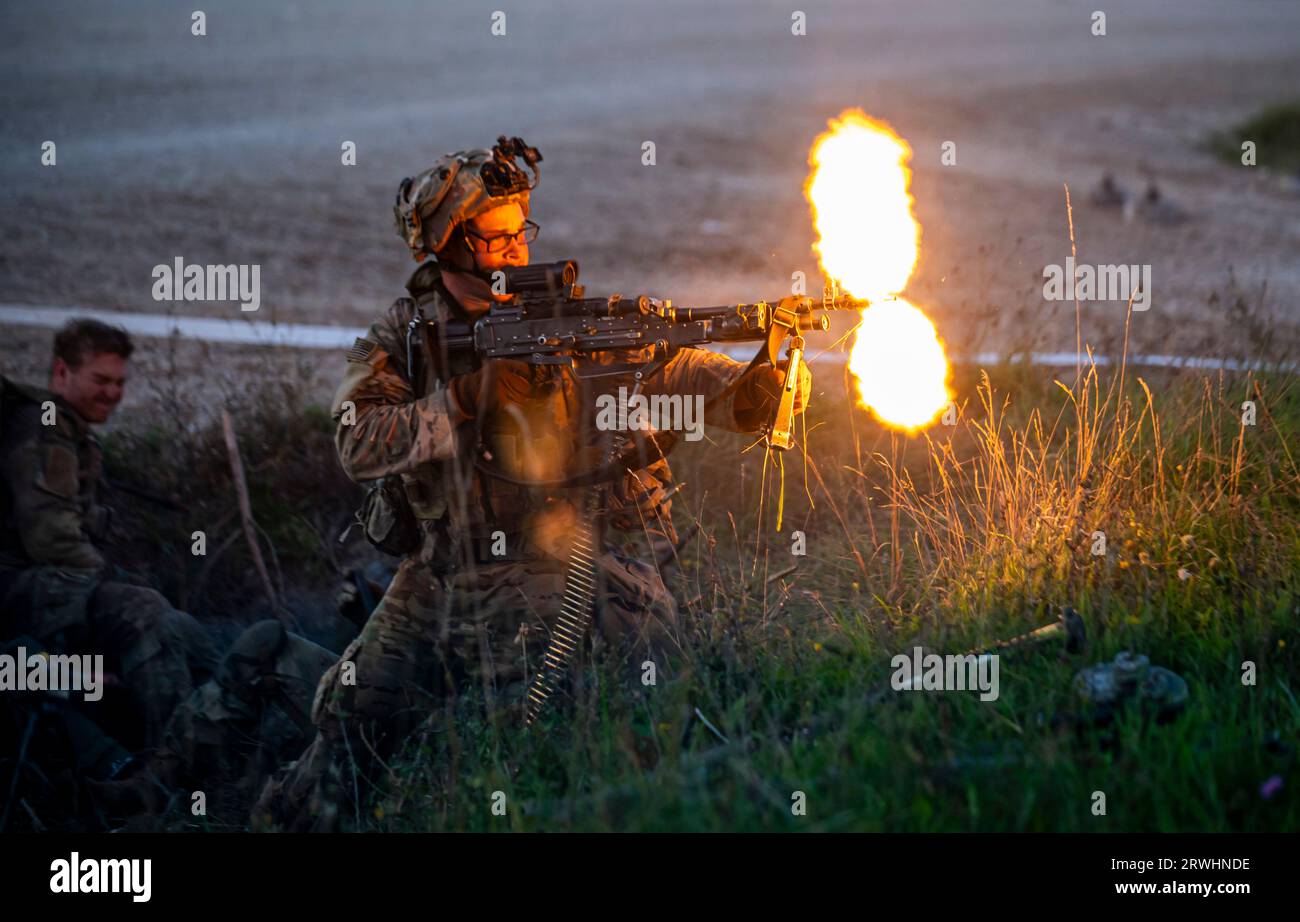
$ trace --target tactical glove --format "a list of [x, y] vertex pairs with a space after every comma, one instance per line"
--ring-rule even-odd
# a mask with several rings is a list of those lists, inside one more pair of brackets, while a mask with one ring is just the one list
[[[743, 431], [756, 431], [769, 421], [779, 401], [788, 366], [788, 358], [775, 367], [764, 363], [747, 370], [738, 386], [733, 403], [735, 420]], [[811, 392], [812, 376], [807, 364], [801, 361], [799, 371], [800, 377], [794, 400], [794, 415], [802, 413], [807, 404], [808, 396]]]

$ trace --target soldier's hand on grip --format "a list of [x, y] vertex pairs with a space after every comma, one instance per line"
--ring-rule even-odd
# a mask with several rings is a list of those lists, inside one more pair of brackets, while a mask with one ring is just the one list
[[[747, 371], [739, 386], [737, 393], [737, 407], [747, 409], [769, 409], [779, 401], [788, 368], [789, 360], [785, 359], [775, 367], [767, 364], [758, 365]], [[799, 381], [795, 396], [794, 413], [801, 413], [806, 407], [811, 388], [812, 378], [807, 364], [801, 361], [799, 368]]]
[[[786, 377], [787, 359], [775, 367], [765, 364], [755, 366], [747, 371], [739, 384], [735, 397], [733, 413], [737, 423], [745, 431], [756, 431], [770, 422], [780, 398], [781, 390]], [[806, 364], [800, 361], [799, 382], [795, 396], [793, 410], [795, 416], [803, 412], [811, 392], [811, 373]]]

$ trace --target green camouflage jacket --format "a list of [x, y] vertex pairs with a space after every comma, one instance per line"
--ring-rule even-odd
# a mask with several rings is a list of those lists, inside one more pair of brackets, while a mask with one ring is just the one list
[[54, 394], [36, 387], [6, 382], [3, 427], [0, 436], [0, 465], [4, 482], [4, 527], [0, 535], [0, 568], [47, 566], [68, 570], [99, 571], [106, 563], [94, 544], [107, 532], [108, 510], [97, 501], [102, 459], [100, 447], [88, 424]]

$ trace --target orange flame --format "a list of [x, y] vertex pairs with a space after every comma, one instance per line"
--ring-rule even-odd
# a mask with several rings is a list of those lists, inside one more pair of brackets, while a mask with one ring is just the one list
[[850, 295], [875, 302], [863, 311], [849, 359], [860, 402], [885, 424], [913, 432], [934, 422], [950, 402], [950, 368], [934, 325], [921, 310], [898, 296], [910, 278], [918, 257], [920, 228], [914, 217], [909, 190], [911, 148], [887, 125], [856, 109], [844, 111], [814, 143], [809, 160], [813, 170], [803, 190], [812, 207], [818, 238], [815, 247], [823, 273]]

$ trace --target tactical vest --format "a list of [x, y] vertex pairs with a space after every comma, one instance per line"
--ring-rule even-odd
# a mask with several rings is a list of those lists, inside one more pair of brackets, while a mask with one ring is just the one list
[[[413, 471], [399, 475], [405, 496], [423, 537], [422, 558], [441, 566], [453, 565], [465, 552], [481, 562], [531, 556], [531, 551], [521, 540], [527, 520], [551, 503], [566, 500], [571, 491], [546, 490], [513, 483], [486, 474], [474, 461], [487, 449], [495, 464], [508, 471], [521, 471], [529, 457], [566, 458], [572, 449], [553, 433], [564, 426], [564, 419], [557, 419], [551, 433], [527, 440], [508, 414], [499, 413], [485, 419], [481, 426], [470, 424], [463, 427], [474, 435], [464, 440], [460, 459], [425, 463]], [[399, 299], [399, 315], [407, 319], [405, 368], [413, 390], [420, 398], [446, 388], [451, 377], [475, 371], [480, 364], [473, 352], [445, 352], [437, 345], [438, 325], [451, 316], [450, 297], [441, 283], [439, 267], [431, 262], [418, 268], [407, 285], [411, 297]], [[497, 532], [505, 535], [505, 558], [489, 551]]]

